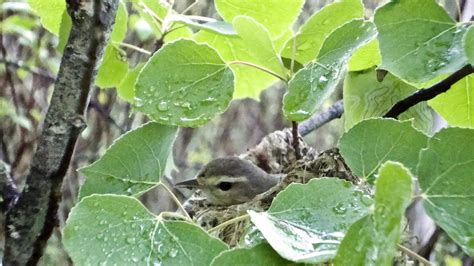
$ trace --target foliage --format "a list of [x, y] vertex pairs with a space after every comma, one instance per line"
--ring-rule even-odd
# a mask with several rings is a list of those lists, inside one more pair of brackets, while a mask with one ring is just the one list
[[[341, 0], [325, 7], [316, 13], [293, 34], [292, 27], [305, 1], [247, 0], [215, 0], [215, 6], [223, 21], [182, 15], [159, 1], [135, 0], [122, 3], [96, 81], [100, 88], [116, 87], [120, 97], [132, 103], [135, 111], [146, 115], [153, 121], [124, 134], [94, 163], [80, 170], [86, 177], [77, 206], [72, 209], [64, 231], [63, 243], [77, 265], [135, 263], [159, 265], [164, 264], [221, 265], [239, 262], [245, 264], [334, 263], [338, 265], [362, 264], [391, 265], [403, 230], [402, 221], [403, 213], [411, 201], [413, 180], [419, 181], [421, 191], [419, 195], [429, 215], [469, 256], [474, 256], [474, 185], [473, 181], [474, 165], [474, 128], [474, 74], [464, 77], [446, 93], [414, 107], [400, 116], [400, 120], [381, 118], [391, 106], [425, 85], [434, 83], [474, 61], [474, 27], [455, 22], [435, 0], [405, 0], [393, 1], [377, 9], [373, 18], [363, 19], [364, 8], [360, 0]], [[304, 184], [292, 184], [279, 194], [266, 212], [248, 211], [252, 222], [261, 233], [265, 243], [231, 249], [187, 219], [176, 213], [151, 214], [136, 198], [160, 183], [178, 127], [199, 127], [226, 110], [233, 99], [257, 98], [260, 93], [278, 80], [287, 87], [282, 109], [289, 120], [300, 121], [308, 119], [321, 108], [344, 79], [345, 132], [338, 145], [342, 155], [354, 173], [363, 179], [364, 185], [375, 187], [375, 194], [335, 178], [319, 178]], [[45, 1], [31, 0], [30, 5], [40, 18], [44, 27], [59, 37], [58, 50], [63, 50], [71, 24], [62, 1], [52, 0]], [[155, 53], [123, 42], [131, 32], [159, 44]], [[448, 122], [449, 127], [432, 136], [433, 121], [430, 106]], [[124, 47], [129, 47], [150, 56], [143, 62], [133, 65]], [[12, 21], [3, 21], [2, 28], [9, 29]], [[140, 22], [147, 27], [132, 27]], [[382, 79], [378, 74], [388, 72]]]

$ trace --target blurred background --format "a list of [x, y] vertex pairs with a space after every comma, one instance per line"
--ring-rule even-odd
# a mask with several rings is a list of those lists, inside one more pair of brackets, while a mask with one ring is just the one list
[[[48, 105], [48, 100], [52, 92], [55, 78], [62, 55], [58, 50], [58, 38], [41, 27], [40, 21], [26, 1], [3, 1], [0, 6], [0, 159], [10, 165], [12, 177], [17, 185], [21, 188], [27, 174]], [[263, 92], [259, 100], [247, 99], [233, 101], [227, 111], [204, 126], [197, 128], [181, 128], [173, 149], [174, 168], [164, 182], [172, 183], [176, 181], [193, 177], [200, 168], [213, 158], [243, 153], [255, 145], [266, 135], [274, 131], [290, 126], [290, 122], [284, 119], [281, 109], [282, 98], [285, 91], [283, 84], [277, 83]], [[72, 206], [76, 204], [78, 189], [85, 179], [76, 170], [97, 160], [114, 140], [123, 133], [147, 121], [143, 115], [133, 112], [130, 104], [120, 99], [114, 88], [106, 89], [95, 88], [92, 92], [87, 113], [87, 127], [79, 138], [69, 170], [63, 184], [63, 199], [59, 214], [62, 227]], [[342, 119], [336, 119], [327, 124], [305, 137], [305, 141], [320, 151], [334, 147], [343, 131]], [[213, 1], [205, 0], [175, 0], [174, 9], [180, 13], [193, 4], [186, 14], [219, 18], [215, 10]], [[155, 45], [154, 40], [145, 36], [140, 30], [135, 14], [128, 3], [130, 17], [129, 28], [125, 41], [153, 52]], [[157, 213], [164, 210], [174, 210], [175, 207], [165, 191], [158, 188], [145, 194], [141, 199], [152, 212]], [[50, 241], [46, 254], [42, 260], [42, 265], [64, 265], [69, 261], [60, 244], [60, 229], [57, 229]], [[307, 0], [295, 26], [295, 30], [312, 14], [332, 1], [316, 0]], [[441, 2], [456, 20], [461, 8], [467, 6], [466, 1], [446, 0]], [[450, 254], [453, 258], [462, 256], [457, 248], [446, 239], [446, 244], [441, 246], [439, 261], [446, 262], [445, 254]], [[143, 54], [127, 49], [128, 60], [134, 64], [147, 60]], [[371, 17], [374, 9], [387, 1], [364, 0], [367, 11], [367, 17]], [[342, 88], [328, 101], [327, 106], [341, 98]], [[182, 199], [188, 196], [177, 192]]]

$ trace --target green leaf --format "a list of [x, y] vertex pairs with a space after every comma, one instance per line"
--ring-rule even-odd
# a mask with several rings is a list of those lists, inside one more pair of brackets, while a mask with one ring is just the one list
[[206, 44], [198, 44], [192, 40], [180, 39], [164, 46], [151, 57], [139, 75], [135, 88], [136, 97], [135, 102], [136, 109], [148, 115], [154, 120], [164, 124], [176, 125], [193, 127], [204, 124], [225, 110], [231, 101], [234, 87], [234, 77], [232, 71], [224, 62], [216, 51]]
[[263, 25], [269, 31], [272, 38], [276, 38], [283, 34], [292, 26], [301, 10], [305, 0], [261, 0], [257, 1], [253, 0], [216, 0], [215, 5], [218, 12], [227, 22], [232, 22], [234, 18], [240, 15], [244, 15], [253, 18]]
[[59, 40], [58, 41], [57, 49], [62, 53], [67, 43], [72, 25], [72, 21], [69, 15], [66, 10], [63, 13], [62, 17], [58, 36]]
[[163, 215], [156, 216], [151, 213], [135, 198], [113, 195], [93, 195], [83, 199], [77, 206], [72, 209], [63, 232], [63, 242], [66, 250], [76, 265], [121, 265], [125, 264], [134, 265], [209, 265], [214, 257], [226, 249], [226, 245], [217, 239], [210, 236], [198, 226], [187, 222], [174, 220], [165, 220]]
[[380, 53], [378, 40], [374, 38], [374, 40], [356, 50], [356, 51], [352, 56], [348, 63], [348, 71], [358, 71], [367, 69], [376, 66], [380, 65], [381, 61], [381, 57]]
[[252, 221], [270, 244], [283, 258], [296, 262], [317, 263], [326, 262], [334, 257], [339, 244], [345, 232], [351, 224], [368, 213], [368, 209], [372, 202], [371, 198], [348, 182], [335, 178], [312, 179], [308, 184], [292, 184], [286, 189], [278, 194], [267, 212], [261, 213], [249, 211], [250, 216]]
[[111, 32], [110, 39], [111, 41], [120, 42], [124, 39], [127, 31], [128, 17], [128, 13], [125, 5], [121, 0], [117, 10], [117, 12], [115, 22], [113, 27], [113, 31]]
[[[293, 58], [300, 63], [305, 64], [314, 59], [318, 53], [324, 42], [331, 32], [351, 20], [357, 18], [362, 18], [364, 14], [364, 8], [362, 2], [359, 0], [343, 0], [326, 6], [310, 17], [300, 28], [294, 39], [291, 39], [286, 43], [285, 48], [282, 52], [282, 56], [288, 58]], [[295, 45], [295, 52], [293, 57], [293, 48]]]
[[[377, 74], [374, 67], [362, 72], [349, 72], [345, 79], [343, 92], [344, 98], [344, 107], [345, 129], [347, 130], [359, 122], [365, 119], [375, 117], [381, 117], [397, 102], [417, 91], [417, 88], [406, 83], [389, 73], [384, 78], [382, 82], [377, 81]], [[431, 111], [425, 101], [411, 108], [400, 116], [400, 120], [413, 119], [413, 126], [418, 129], [428, 134], [431, 133], [433, 122]]]
[[465, 54], [468, 59], [469, 64], [473, 65], [474, 67], [474, 26], [471, 26], [466, 33], [464, 37], [463, 43], [465, 52]]
[[113, 44], [109, 43], [105, 50], [102, 61], [100, 65], [96, 79], [96, 85], [102, 88], [106, 88], [115, 87], [119, 85], [124, 77], [127, 75], [128, 69], [128, 64], [127, 60], [126, 55], [122, 50], [118, 48]]
[[159, 184], [162, 175], [173, 143], [175, 139], [177, 130], [175, 127], [166, 126], [155, 123], [147, 123], [147, 124], [128, 132], [120, 137], [112, 144], [101, 158], [89, 166], [80, 169], [80, 172], [86, 176], [86, 181], [82, 186], [80, 192], [80, 198], [96, 193], [104, 194], [108, 193], [130, 195], [138, 196], [153, 187]]
[[389, 160], [396, 161], [402, 163], [412, 171], [416, 170], [417, 163], [420, 150], [426, 147], [427, 143], [427, 136], [421, 132], [412, 127], [410, 121], [406, 121], [402, 122], [394, 119], [385, 119], [380, 118], [364, 120], [353, 127], [340, 138], [339, 145], [340, 152], [353, 173], [370, 181], [374, 179], [374, 175], [379, 167], [385, 162]]
[[401, 223], [406, 208], [411, 201], [412, 187], [412, 176], [409, 170], [399, 163], [387, 162], [380, 168], [379, 177], [376, 182], [375, 201], [375, 206], [373, 214], [367, 216], [352, 225], [342, 242], [339, 249], [334, 263], [337, 265], [393, 265], [393, 259], [396, 254], [401, 231]]
[[474, 128], [474, 104], [471, 99], [474, 99], [474, 74], [471, 74], [456, 83], [446, 92], [437, 96], [427, 103], [452, 126], [458, 126]]
[[127, 101], [128, 102], [133, 103], [133, 102], [135, 95], [135, 84], [139, 74], [145, 64], [141, 63], [134, 68], [129, 71], [125, 77], [117, 87], [117, 90], [119, 97]]
[[295, 265], [295, 264], [283, 259], [273, 250], [271, 246], [266, 243], [262, 243], [252, 247], [244, 248], [236, 248], [229, 250], [224, 251], [220, 254], [212, 261], [211, 266], [232, 265], [238, 265], [242, 266], [247, 265], [275, 265], [273, 266]]
[[316, 60], [297, 72], [290, 81], [288, 85], [288, 90], [283, 100], [284, 104], [283, 108], [285, 116], [289, 119], [295, 121], [301, 121], [307, 119], [319, 109], [324, 101], [332, 94], [337, 85], [344, 67], [352, 52], [364, 44], [370, 41], [376, 35], [375, 26], [371, 22], [360, 20], [353, 20], [337, 29], [327, 37], [322, 47]]
[[250, 62], [262, 67], [266, 68], [285, 78], [287, 72], [282, 63], [274, 47], [267, 30], [255, 20], [249, 17], [243, 16], [238, 16], [233, 19], [233, 24], [238, 34], [243, 39], [243, 44], [246, 48], [252, 59]]
[[460, 245], [467, 254], [474, 256], [474, 166], [474, 141], [474, 130], [470, 129], [456, 128], [448, 128], [442, 130], [433, 136], [430, 140], [427, 148], [421, 152], [417, 174], [420, 185], [423, 192], [424, 206], [427, 212], [435, 221], [454, 241]]
[[[235, 89], [233, 99], [248, 98], [258, 99], [261, 92], [278, 80], [278, 79], [271, 75], [255, 68], [244, 65], [232, 64], [230, 66], [235, 76]], [[226, 62], [238, 61], [253, 62], [254, 57], [240, 36], [226, 36], [206, 31], [199, 31], [193, 38], [198, 42], [208, 44], [217, 50], [224, 60]]]
[[28, 0], [28, 2], [34, 11], [37, 13], [41, 20], [41, 22], [45, 29], [46, 29], [55, 35], [58, 36], [60, 29], [61, 22], [63, 14], [66, 10], [66, 1], [62, 0]]
[[419, 83], [427, 81], [441, 74], [453, 72], [462, 67], [466, 63], [462, 46], [462, 40], [465, 30], [465, 26], [456, 26], [455, 22], [435, 0], [423, 0], [417, 1], [401, 0], [391, 2], [378, 9], [375, 14], [374, 20], [379, 33], [378, 37], [382, 56], [382, 63], [380, 67], [410, 82]]

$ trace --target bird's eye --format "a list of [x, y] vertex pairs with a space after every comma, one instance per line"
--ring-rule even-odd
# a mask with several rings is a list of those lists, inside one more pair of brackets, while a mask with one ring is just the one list
[[225, 191], [227, 191], [231, 189], [232, 185], [232, 183], [228, 182], [220, 182], [217, 186], [220, 190]]

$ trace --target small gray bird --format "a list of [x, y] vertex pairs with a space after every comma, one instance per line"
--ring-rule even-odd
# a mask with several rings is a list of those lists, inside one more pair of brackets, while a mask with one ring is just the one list
[[212, 205], [225, 206], [243, 203], [251, 200], [256, 196], [268, 190], [276, 185], [280, 182], [281, 176], [269, 174], [251, 162], [237, 157], [222, 157], [214, 160], [207, 164], [198, 174], [195, 178], [175, 184], [175, 187], [179, 187], [196, 188], [202, 191], [206, 198]]

